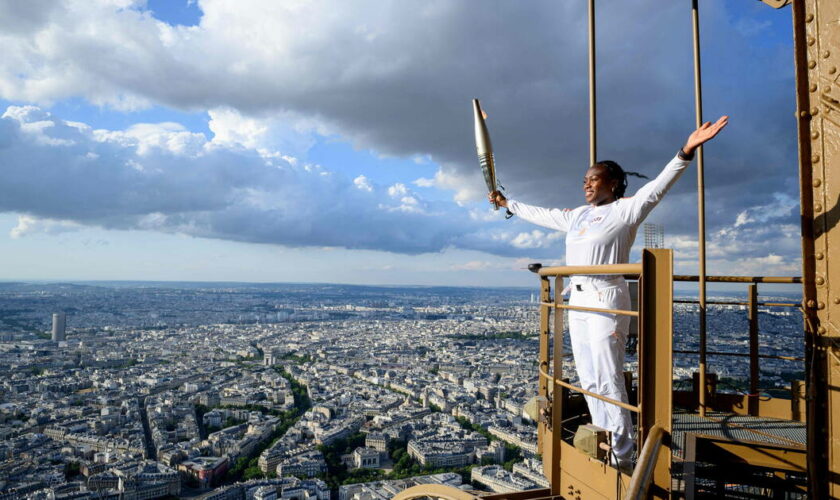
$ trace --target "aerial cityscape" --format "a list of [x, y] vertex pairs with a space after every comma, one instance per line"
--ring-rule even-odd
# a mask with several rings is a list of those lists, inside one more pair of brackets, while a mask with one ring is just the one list
[[[501, 492], [546, 487], [536, 443], [536, 425], [523, 412], [523, 405], [536, 393], [537, 309], [533, 290], [525, 288], [370, 287], [350, 285], [139, 283], [3, 283], [0, 289], [0, 498], [284, 498], [353, 499], [386, 498], [411, 485], [428, 482]], [[762, 353], [794, 355], [802, 347], [800, 315], [768, 306], [760, 309]], [[709, 309], [710, 349], [744, 351], [746, 323], [743, 306], [718, 306]], [[696, 346], [696, 306], [675, 305], [676, 347], [689, 350]], [[769, 359], [762, 362], [762, 387], [782, 386], [802, 370], [801, 364]], [[746, 363], [713, 363], [713, 370], [736, 386], [746, 376]], [[676, 358], [675, 380], [691, 379], [693, 357]], [[628, 356], [627, 370], [635, 369], [634, 356]]]
[[[621, 253], [594, 253], [614, 262], [639, 262], [643, 247], [671, 249], [674, 275], [803, 276], [797, 131], [806, 111], [797, 102], [791, 17], [756, 1], [703, 0], [703, 79], [695, 79], [693, 63], [689, 5], [677, 1], [605, 2], [596, 13], [583, 2], [508, 1], [335, 0], [0, 0], [0, 262], [0, 500], [154, 500], [386, 500], [414, 485], [438, 485], [480, 492], [513, 492], [547, 487], [538, 440], [539, 339], [539, 286], [528, 266], [579, 264], [564, 251], [565, 229], [546, 219], [536, 225], [513, 205], [551, 214], [608, 205], [666, 178], [622, 233]], [[749, 332], [744, 285], [709, 284], [707, 311], [699, 312], [696, 283], [675, 283], [673, 389], [689, 392], [699, 367], [700, 317], [707, 323], [712, 392], [746, 395], [750, 391]], [[749, 401], [784, 396], [805, 376], [801, 287], [761, 282], [758, 312], [759, 385]], [[615, 343], [619, 328], [602, 328], [600, 349], [620, 364], [599, 372], [633, 388], [639, 365], [632, 327], [626, 350]], [[576, 363], [565, 331], [561, 377], [584, 386], [587, 360]], [[604, 219], [595, 215], [577, 234], [596, 239]], [[615, 469], [639, 463], [640, 449], [623, 456], [613, 453]], [[624, 442], [641, 426], [628, 417]], [[832, 62], [828, 50], [813, 65]]]

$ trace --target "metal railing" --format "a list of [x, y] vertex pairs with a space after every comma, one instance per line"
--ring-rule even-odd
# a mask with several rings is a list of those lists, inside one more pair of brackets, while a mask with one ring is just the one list
[[652, 428], [639, 455], [639, 459], [630, 482], [625, 500], [642, 500], [646, 499], [649, 488], [659, 456], [659, 450], [663, 442], [664, 437], [664, 433], [661, 427], [657, 425]]
[[454, 487], [440, 484], [422, 484], [405, 489], [397, 494], [391, 500], [410, 500], [422, 498], [432, 498], [446, 500], [473, 500], [479, 497], [477, 495]]
[[[638, 414], [637, 447], [661, 440], [671, 431], [672, 363], [672, 251], [664, 249], [644, 249], [641, 264], [547, 267], [536, 270], [540, 280], [540, 306], [539, 393], [548, 402], [539, 422], [538, 445], [543, 456], [546, 475], [551, 485], [552, 494], [559, 495], [585, 485], [599, 494], [614, 496], [615, 480], [620, 480], [621, 474], [612, 468], [600, 469], [596, 462], [587, 461], [573, 452], [574, 448], [562, 439], [564, 391], [574, 391]], [[572, 384], [563, 379], [563, 314], [564, 310], [606, 313], [637, 318], [639, 322], [639, 386], [637, 404], [617, 400]], [[632, 280], [638, 279], [640, 292], [638, 311], [579, 306], [565, 303], [559, 291], [563, 289], [564, 279], [573, 275], [620, 275]], [[671, 448], [656, 446], [651, 452], [648, 446], [650, 468], [647, 484], [653, 484], [659, 493], [670, 489]], [[659, 437], [649, 441], [655, 429]], [[561, 452], [571, 454], [564, 462]], [[552, 295], [552, 277], [556, 292]]]
[[[586, 266], [569, 266], [541, 268], [538, 272], [541, 278], [555, 277], [559, 282], [563, 277], [575, 275], [623, 275], [627, 278], [638, 279], [642, 273], [642, 264], [614, 264], [612, 265]], [[540, 359], [539, 372], [540, 376], [553, 381], [554, 384], [620, 407], [639, 414], [641, 410], [641, 405], [633, 405], [595, 393], [562, 380], [562, 365], [559, 372], [555, 370], [554, 375], [548, 373], [549, 364], [548, 359]], [[554, 301], [541, 301], [540, 306], [552, 308], [556, 310], [568, 310], [605, 313], [639, 318], [639, 311], [568, 305], [562, 302], [563, 300], [559, 293], [555, 293]], [[563, 343], [555, 337], [555, 345]], [[555, 335], [563, 333], [555, 328]], [[556, 284], [555, 289], [562, 290], [561, 286]], [[555, 377], [559, 374], [560, 378]]]
[[[760, 359], [774, 359], [800, 362], [804, 361], [804, 357], [761, 354], [759, 350], [759, 337], [758, 310], [759, 306], [774, 307], [801, 308], [802, 304], [793, 302], [759, 302], [757, 283], [786, 284], [795, 284], [803, 282], [800, 277], [746, 276], [707, 276], [705, 281], [715, 283], [748, 283], [747, 301], [706, 301], [706, 304], [719, 305], [746, 306], [748, 323], [748, 352], [708, 351], [707, 336], [701, 335], [699, 345], [699, 350], [674, 350], [674, 354], [698, 354], [703, 361], [707, 356], [719, 356], [748, 357], [750, 362], [749, 373], [749, 387], [747, 396], [754, 398], [759, 397], [760, 383]], [[707, 365], [702, 362], [698, 368], [699, 407], [702, 415], [710, 405], [707, 399], [708, 384], [707, 379], [708, 369], [702, 370]], [[698, 281], [699, 277], [690, 275], [674, 275], [674, 281], [687, 282]], [[680, 299], [673, 302], [683, 304], [700, 304], [700, 300], [690, 300]], [[748, 414], [758, 415], [758, 405], [748, 405]]]
[[[706, 304], [746, 306], [749, 322], [749, 353], [709, 351], [703, 337], [698, 351], [673, 350], [673, 303], [699, 303], [691, 300], [673, 301], [673, 283], [699, 280], [696, 276], [674, 276], [671, 272], [671, 251], [644, 249], [642, 263], [599, 266], [572, 266], [548, 267], [537, 270], [541, 281], [540, 304], [540, 350], [538, 366], [540, 395], [546, 397], [548, 405], [540, 424], [539, 445], [545, 459], [545, 470], [554, 494], [560, 494], [571, 480], [561, 470], [563, 466], [569, 467], [569, 458], [564, 462], [560, 454], [563, 448], [562, 429], [563, 422], [570, 419], [563, 412], [564, 391], [574, 391], [640, 415], [637, 445], [642, 451], [634, 476], [632, 496], [645, 495], [647, 486], [651, 485], [660, 497], [669, 487], [671, 448], [666, 445], [671, 428], [673, 353], [750, 357], [750, 413], [758, 414], [756, 396], [759, 385], [760, 359], [773, 359], [801, 361], [801, 357], [764, 354], [759, 352], [758, 307], [801, 307], [795, 302], [759, 301], [757, 283], [795, 284], [801, 281], [796, 277], [733, 276], [707, 276], [709, 283], [747, 283], [749, 292], [747, 301], [710, 300]], [[563, 311], [599, 312], [634, 317], [639, 321], [639, 371], [638, 400], [634, 402], [621, 401], [595, 393], [563, 379]], [[574, 275], [621, 275], [630, 280], [639, 279], [638, 311], [577, 306], [565, 303], [560, 293], [552, 293], [552, 286], [557, 291], [564, 289], [564, 278]], [[653, 480], [644, 480], [646, 474]], [[705, 387], [705, 379], [699, 386]]]
[[[633, 405], [605, 396], [593, 392], [567, 382], [562, 379], [562, 354], [557, 350], [562, 348], [562, 328], [558, 328], [563, 315], [555, 314], [554, 344], [555, 348], [555, 368], [553, 374], [549, 373], [549, 359], [541, 357], [539, 364], [539, 376], [556, 386], [579, 392], [583, 394], [620, 407], [636, 413], [641, 413], [641, 405]], [[562, 290], [562, 278], [574, 275], [623, 275], [631, 279], [638, 279], [642, 273], [642, 264], [615, 264], [613, 265], [585, 266], [564, 266], [540, 268], [537, 272], [542, 279], [546, 280], [551, 277], [556, 278], [555, 290]], [[568, 310], [605, 313], [635, 317], [639, 317], [638, 311], [569, 305], [563, 303], [563, 299], [560, 293], [555, 293], [554, 300], [544, 300], [551, 297], [541, 297], [540, 307], [543, 312], [547, 308], [555, 310]], [[549, 339], [541, 337], [541, 343]]]

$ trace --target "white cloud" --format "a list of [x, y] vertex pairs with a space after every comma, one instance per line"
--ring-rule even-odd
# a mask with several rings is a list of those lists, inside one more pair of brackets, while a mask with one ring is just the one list
[[209, 119], [208, 126], [214, 135], [210, 144], [214, 146], [231, 147], [237, 146], [258, 151], [265, 156], [287, 155], [293, 157], [302, 157], [314, 145], [316, 134], [325, 134], [330, 133], [314, 121], [289, 112], [274, 113], [270, 116], [264, 117], [247, 116], [232, 107], [220, 107], [208, 110]]
[[[746, 208], [735, 216], [735, 220], [728, 224], [721, 225], [719, 229], [708, 233], [706, 244], [707, 273], [714, 275], [788, 275], [801, 273], [801, 263], [799, 243], [799, 227], [789, 221], [798, 202], [778, 192], [771, 195], [775, 202]], [[698, 245], [697, 236], [666, 235], [665, 246], [675, 250], [676, 273], [697, 274]]]
[[456, 264], [452, 265], [449, 269], [453, 271], [480, 271], [498, 268], [496, 264], [486, 261], [480, 261], [475, 260], [460, 264]]
[[39, 144], [53, 146], [69, 146], [74, 144], [73, 140], [67, 138], [65, 134], [57, 134], [55, 130], [56, 123], [51, 119], [49, 115], [36, 106], [10, 106], [3, 114], [0, 118], [9, 118], [18, 121], [20, 124], [21, 130], [27, 134]]
[[230, 108], [216, 108], [208, 111], [210, 118], [208, 125], [209, 129], [214, 133], [213, 142], [218, 145], [229, 146], [237, 145], [251, 149], [256, 149], [262, 145], [263, 137], [267, 134], [269, 127], [265, 120], [243, 117], [237, 110]]
[[566, 236], [562, 233], [554, 231], [547, 233], [540, 230], [533, 230], [529, 232], [522, 232], [518, 234], [511, 240], [511, 244], [517, 248], [524, 249], [547, 248], [554, 246], [558, 246], [558, 241]]
[[726, 262], [721, 264], [727, 269], [729, 273], [736, 275], [777, 276], [801, 275], [802, 271], [801, 262], [800, 258], [783, 256], [771, 253], [769, 253], [764, 256], [756, 257], [740, 257], [732, 262]]
[[799, 201], [786, 194], [777, 192], [772, 194], [774, 202], [748, 208], [739, 213], [734, 224], [736, 228], [749, 223], [762, 222], [782, 217], [790, 216], [799, 205]]
[[11, 238], [16, 239], [39, 233], [53, 235], [80, 230], [83, 226], [75, 222], [40, 218], [27, 215], [20, 215], [16, 226], [10, 230], [9, 234]]
[[[202, 134], [187, 131], [182, 125], [170, 122], [162, 123], [141, 123], [130, 126], [125, 132], [121, 132], [129, 141], [136, 143], [138, 156], [146, 156], [157, 148], [178, 155], [186, 155], [191, 156], [201, 154], [207, 141], [206, 137]], [[112, 132], [100, 131], [94, 133], [110, 135], [109, 140], [116, 141], [121, 140]]]
[[484, 209], [476, 209], [474, 208], [469, 210], [469, 215], [472, 220], [480, 221], [485, 222], [492, 222], [490, 221], [499, 222], [502, 218], [500, 212], [493, 209], [491, 205]]
[[364, 175], [360, 175], [353, 180], [354, 184], [358, 189], [369, 192], [374, 191], [368, 180]]
[[[83, 124], [70, 125], [38, 109], [10, 107], [0, 121], [0, 211], [22, 214], [11, 235], [17, 238], [40, 232], [52, 234], [88, 225], [110, 229], [139, 229], [201, 237], [302, 247], [338, 247], [352, 249], [368, 249], [413, 254], [459, 248], [509, 255], [516, 250], [506, 238], [488, 236], [497, 233], [498, 224], [473, 220], [468, 211], [452, 203], [435, 202], [440, 212], [429, 211], [427, 201], [400, 182], [379, 193], [363, 175], [351, 180], [318, 165], [291, 162], [278, 155], [267, 156], [240, 143], [209, 143], [203, 135], [190, 133], [177, 123], [139, 124], [124, 130], [93, 130]], [[30, 123], [50, 122], [50, 127], [27, 127]]]
[[754, 221], [754, 220], [750, 218], [748, 213], [745, 209], [744, 211], [740, 212], [736, 218], [734, 225], [734, 227], [738, 227]]
[[405, 185], [401, 183], [397, 183], [388, 187], [388, 192], [389, 196], [394, 197], [394, 198], [403, 196], [407, 194], [407, 189]]
[[466, 174], [462, 174], [452, 168], [441, 167], [436, 173], [433, 179], [423, 178], [418, 178], [413, 182], [420, 187], [435, 187], [445, 190], [454, 191], [453, 198], [458, 204], [465, 204], [468, 202], [480, 201], [486, 198], [486, 190], [483, 178], [479, 172], [477, 167], [472, 171]]

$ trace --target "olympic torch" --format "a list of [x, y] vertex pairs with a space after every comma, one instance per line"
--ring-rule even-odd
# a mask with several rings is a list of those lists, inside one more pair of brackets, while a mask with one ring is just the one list
[[[486, 115], [482, 110], [478, 99], [473, 99], [475, 140], [478, 158], [486, 184], [489, 193], [496, 191], [495, 165], [491, 141], [485, 122]], [[495, 211], [499, 209], [499, 205], [494, 202]]]

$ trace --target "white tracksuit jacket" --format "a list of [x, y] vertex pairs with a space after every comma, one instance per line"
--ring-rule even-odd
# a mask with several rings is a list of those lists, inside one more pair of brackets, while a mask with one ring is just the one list
[[[548, 209], [529, 205], [513, 200], [508, 201], [508, 209], [516, 215], [537, 225], [566, 232], [566, 265], [596, 265], [626, 263], [639, 226], [689, 164], [691, 160], [682, 160], [677, 156], [669, 162], [658, 176], [639, 189], [634, 196], [600, 206], [585, 205], [572, 209]], [[630, 317], [569, 310], [569, 329], [571, 343], [581, 387], [592, 392], [627, 402], [623, 373], [625, 345], [628, 333]], [[622, 276], [572, 276], [570, 304], [584, 306], [626, 310], [630, 308], [629, 292]], [[613, 449], [619, 461], [631, 460], [633, 451], [633, 430], [629, 412], [614, 405], [587, 396], [587, 401], [594, 424], [613, 432]]]

